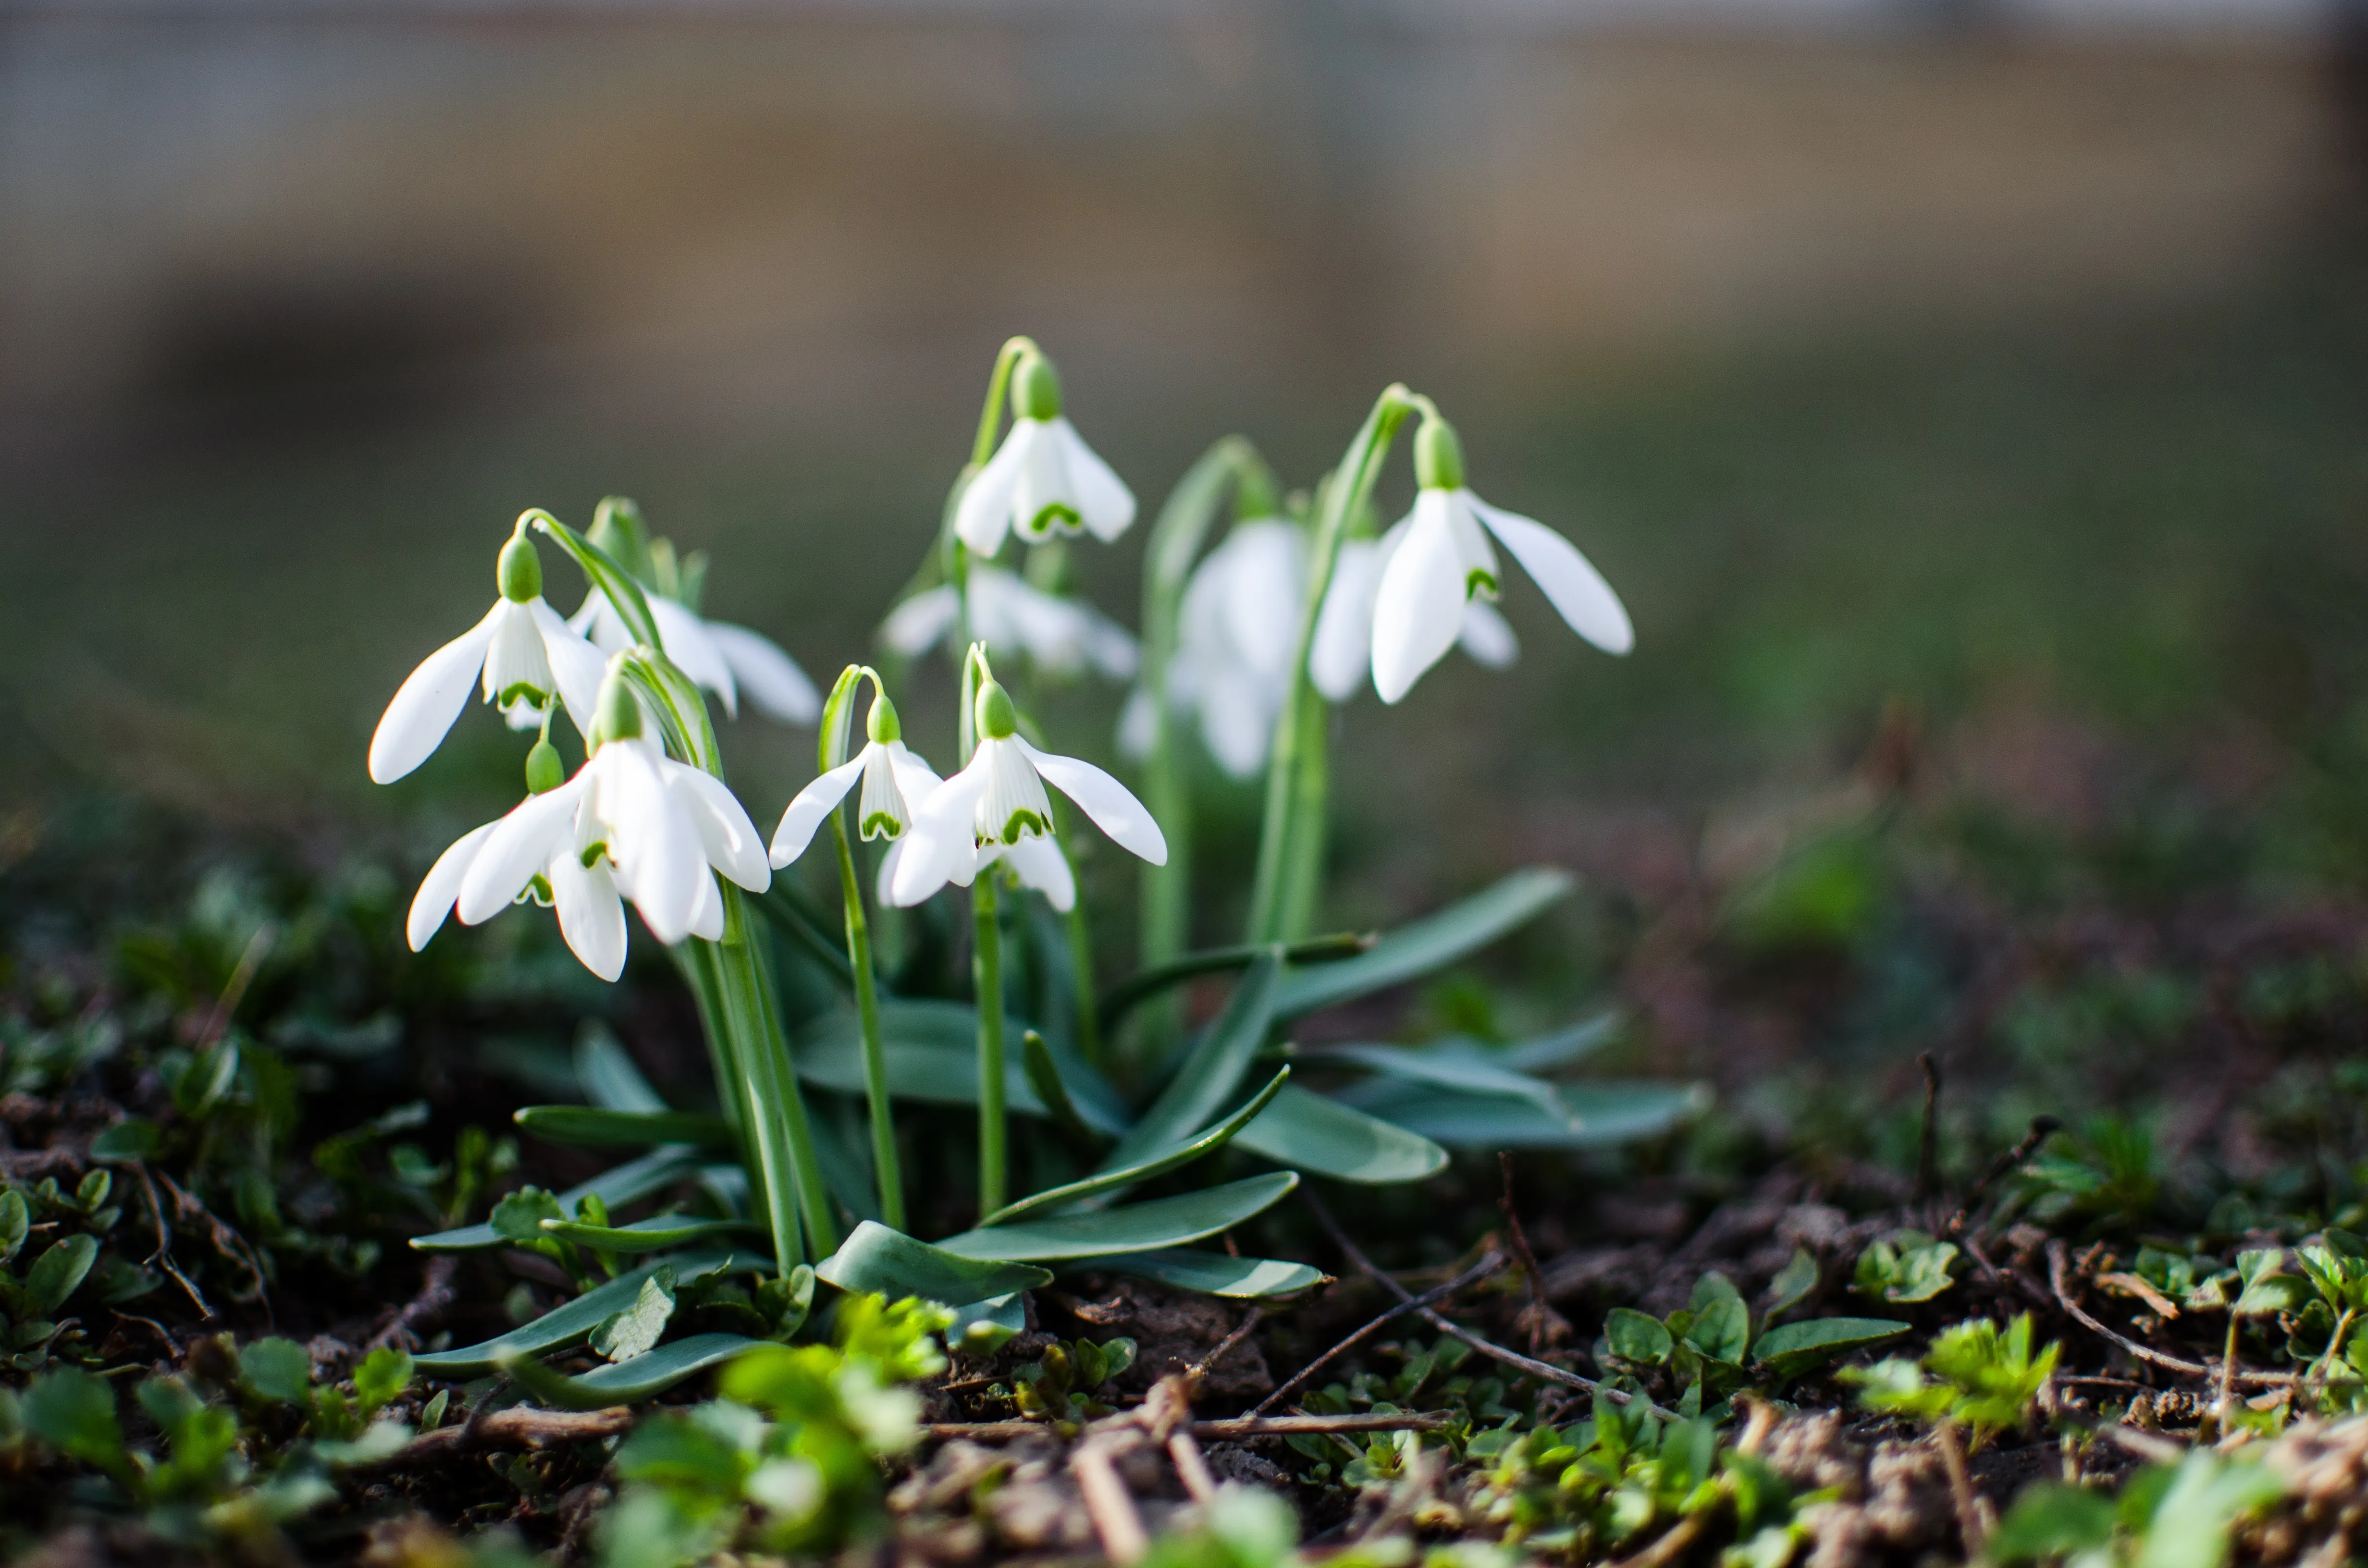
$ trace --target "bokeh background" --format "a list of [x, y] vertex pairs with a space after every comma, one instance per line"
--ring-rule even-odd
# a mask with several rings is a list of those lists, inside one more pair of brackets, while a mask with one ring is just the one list
[[[1913, 778], [2033, 822], [2109, 830], [2137, 780], [2192, 818], [2233, 815], [2263, 835], [2246, 872], [2306, 897], [2359, 882], [2368, 743], [2368, 305], [2361, 291], [2368, 121], [2355, 17], [2302, 0], [1315, 0], [818, 4], [380, 0], [313, 6], [92, 0], [0, 13], [0, 781], [17, 823], [92, 793], [313, 842], [400, 842], [416, 859], [515, 796], [516, 744], [481, 712], [412, 780], [374, 790], [360, 761], [380, 706], [417, 658], [483, 613], [496, 546], [529, 504], [582, 525], [605, 493], [636, 496], [656, 530], [714, 552], [709, 610], [770, 631], [821, 679], [854, 657], [930, 541], [997, 343], [1024, 330], [1061, 362], [1075, 419], [1152, 507], [1210, 440], [1241, 430], [1299, 485], [1334, 460], [1381, 384], [1403, 378], [1459, 418], [1477, 489], [1567, 531], [1623, 591], [1640, 631], [1626, 662], [1582, 648], [1521, 582], [1507, 597], [1526, 653], [1509, 676], [1450, 661], [1395, 710], [1364, 697], [1342, 714], [1340, 917], [1395, 915], [1527, 860], [1558, 859], [1623, 892], [1624, 936], [1556, 950], [1548, 985], [1574, 994], [1611, 963], [1698, 1066], [1723, 1045], [1652, 972], [1653, 935]], [[765, 824], [811, 770], [811, 737], [744, 720], [725, 738], [742, 795]], [[1120, 693], [1082, 687], [1050, 705], [1058, 739], [1104, 757]], [[1133, 625], [1142, 528], [1115, 550], [1080, 552], [1087, 588]], [[1212, 783], [1204, 804], [1217, 855], [1245, 860], [1252, 802]], [[908, 726], [924, 743], [949, 723], [944, 670], [916, 673]]]

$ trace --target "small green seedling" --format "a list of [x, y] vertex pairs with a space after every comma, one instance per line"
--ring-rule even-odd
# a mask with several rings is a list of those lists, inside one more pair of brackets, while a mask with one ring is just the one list
[[1870, 1244], [1861, 1256], [1854, 1273], [1853, 1287], [1860, 1294], [1894, 1304], [1910, 1304], [1930, 1300], [1951, 1288], [1960, 1250], [1952, 1244], [1940, 1241], [1920, 1231], [1903, 1229]]
[[[1609, 1314], [1598, 1358], [1634, 1370], [1661, 1369], [1685, 1389], [1677, 1407], [1684, 1416], [1717, 1411], [1720, 1402], [1744, 1386], [1782, 1384], [1853, 1348], [1881, 1342], [1907, 1331], [1907, 1324], [1866, 1318], [1816, 1319], [1756, 1330], [1750, 1312], [1733, 1285], [1723, 1275], [1709, 1273], [1698, 1282], [1689, 1305], [1661, 1321], [1632, 1309], [1616, 1308]], [[1795, 1301], [1815, 1286], [1795, 1277], [1786, 1284]]]
[[1873, 1411], [1967, 1426], [1972, 1448], [1978, 1449], [1999, 1432], [2027, 1426], [2059, 1357], [2060, 1346], [2052, 1344], [2033, 1353], [2032, 1318], [2025, 1312], [2002, 1331], [1990, 1320], [1970, 1320], [1941, 1333], [1920, 1362], [1895, 1357], [1865, 1369], [1846, 1369], [1840, 1376], [1863, 1386], [1860, 1403]]
[[1013, 1397], [1022, 1415], [1030, 1419], [1080, 1421], [1110, 1413], [1094, 1395], [1135, 1362], [1137, 1342], [1122, 1335], [1099, 1344], [1087, 1340], [1055, 1343], [1046, 1347], [1038, 1360], [1019, 1368], [1014, 1375]]

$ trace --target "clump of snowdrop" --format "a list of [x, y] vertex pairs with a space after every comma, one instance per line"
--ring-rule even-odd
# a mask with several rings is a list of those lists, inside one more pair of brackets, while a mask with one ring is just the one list
[[497, 557], [497, 602], [475, 626], [426, 658], [396, 690], [376, 728], [369, 752], [369, 772], [375, 783], [392, 783], [406, 776], [433, 754], [465, 705], [471, 687], [481, 686], [484, 701], [495, 706], [514, 730], [544, 726], [554, 705], [563, 703], [579, 729], [588, 729], [605, 663], [599, 652], [568, 626], [543, 599], [540, 557], [521, 523]]
[[933, 791], [917, 809], [889, 885], [892, 903], [916, 905], [950, 882], [967, 887], [983, 869], [1006, 860], [1025, 885], [1035, 887], [1063, 911], [1075, 904], [1075, 881], [1055, 841], [1048, 782], [1071, 799], [1112, 840], [1154, 866], [1166, 863], [1167, 846], [1157, 824], [1132, 792], [1104, 770], [1082, 760], [1044, 752], [1018, 735], [1017, 711], [1008, 693], [990, 677], [981, 682], [973, 704], [978, 744], [970, 764]]
[[1352, 558], [1346, 543], [1318, 622], [1310, 674], [1328, 698], [1346, 698], [1359, 665], [1368, 663], [1375, 688], [1384, 702], [1399, 702], [1424, 673], [1459, 642], [1484, 665], [1508, 664], [1518, 650], [1510, 630], [1492, 608], [1503, 581], [1492, 537], [1520, 564], [1575, 632], [1609, 653], [1625, 654], [1634, 644], [1632, 625], [1616, 594], [1591, 563], [1563, 536], [1531, 518], [1490, 506], [1467, 488], [1461, 443], [1449, 423], [1427, 413], [1414, 441], [1418, 494], [1413, 510], [1364, 554]]
[[[759, 712], [781, 723], [812, 725], [821, 715], [821, 699], [810, 678], [790, 655], [767, 637], [748, 628], [702, 617], [695, 607], [701, 574], [680, 571], [668, 540], [646, 541], [632, 504], [613, 496], [603, 502], [588, 538], [631, 566], [637, 566], [653, 619], [667, 655], [697, 686], [712, 693], [734, 717], [744, 694]], [[634, 641], [615, 606], [596, 586], [567, 623], [603, 653], [611, 654], [632, 646]]]
[[1133, 521], [1137, 506], [1132, 491], [1076, 432], [1064, 415], [1061, 382], [1052, 362], [1031, 346], [1023, 350], [1013, 368], [1009, 396], [1013, 420], [1002, 444], [965, 486], [957, 508], [953, 530], [962, 542], [981, 560], [992, 558], [1013, 531], [1026, 542], [1042, 542], [1060, 535], [1087, 532], [1107, 543], [1117, 540]]
[[[881, 625], [881, 642], [891, 652], [907, 658], [964, 635], [996, 652], [1024, 653], [1040, 672], [1056, 677], [1069, 677], [1087, 668], [1116, 681], [1133, 677], [1139, 655], [1134, 637], [1083, 601], [1050, 593], [1001, 568], [975, 561], [967, 567], [966, 591], [949, 583], [916, 594], [899, 604]], [[962, 627], [964, 591], [968, 597], [968, 628]]]

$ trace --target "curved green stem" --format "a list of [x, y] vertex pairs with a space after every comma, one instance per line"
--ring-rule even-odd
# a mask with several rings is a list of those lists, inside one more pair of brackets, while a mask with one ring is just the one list
[[882, 1222], [900, 1233], [906, 1230], [904, 1197], [878, 1006], [873, 961], [860, 880], [842, 813], [833, 812], [832, 825], [844, 897], [848, 950], [857, 1003], [874, 1169]]
[[972, 470], [985, 466], [994, 452], [1010, 379], [1019, 356], [1037, 347], [1026, 335], [1014, 335], [1001, 347], [992, 373], [971, 459]]
[[1415, 394], [1395, 382], [1383, 392], [1343, 458], [1321, 488], [1290, 693], [1278, 722], [1268, 775], [1264, 814], [1247, 937], [1252, 942], [1287, 941], [1304, 935], [1313, 920], [1322, 871], [1324, 807], [1328, 782], [1323, 754], [1326, 722], [1326, 704], [1312, 684], [1308, 667], [1316, 625], [1349, 521], [1367, 501], [1398, 428], [1417, 407]]
[[978, 1028], [980, 1191], [979, 1211], [983, 1216], [1003, 1208], [1007, 1199], [1007, 1136], [1004, 1015], [999, 912], [996, 881], [998, 867], [983, 868], [973, 884], [973, 974]]

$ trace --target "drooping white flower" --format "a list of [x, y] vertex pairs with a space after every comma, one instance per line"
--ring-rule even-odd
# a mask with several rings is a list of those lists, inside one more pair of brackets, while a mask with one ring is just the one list
[[[1298, 526], [1280, 518], [1263, 518], [1236, 523], [1221, 544], [1199, 563], [1189, 580], [1179, 606], [1177, 648], [1168, 666], [1167, 698], [1172, 712], [1198, 712], [1202, 741], [1222, 767], [1234, 778], [1251, 778], [1263, 767], [1278, 717], [1288, 696], [1305, 585], [1305, 535]], [[1146, 756], [1154, 738], [1148, 693], [1138, 687], [1121, 718], [1121, 744], [1132, 756]]]
[[1417, 432], [1415, 444], [1419, 495], [1380, 569], [1373, 602], [1371, 661], [1374, 685], [1383, 701], [1395, 704], [1464, 631], [1469, 603], [1496, 597], [1502, 581], [1491, 535], [1520, 562], [1574, 631], [1606, 652], [1623, 655], [1633, 645], [1633, 628], [1619, 598], [1600, 574], [1568, 540], [1534, 520], [1490, 506], [1465, 486], [1460, 444], [1446, 421], [1429, 416]]
[[980, 684], [975, 704], [978, 743], [971, 763], [932, 792], [916, 810], [912, 828], [898, 844], [888, 902], [901, 906], [919, 903], [949, 882], [966, 886], [985, 866], [1006, 859], [1023, 881], [1042, 891], [1063, 910], [1074, 903], [1074, 881], [1054, 841], [1047, 782], [1064, 792], [1111, 840], [1156, 866], [1167, 863], [1166, 839], [1149, 812], [1123, 785], [1103, 770], [1081, 760], [1042, 752], [1017, 735], [1016, 713], [1007, 693], [990, 679]]
[[[699, 687], [713, 693], [734, 717], [743, 694], [760, 713], [784, 724], [811, 725], [821, 716], [821, 698], [810, 678], [788, 653], [761, 633], [735, 624], [708, 619], [664, 594], [650, 591], [645, 596], [666, 656]], [[610, 654], [632, 646], [634, 640], [606, 595], [595, 587], [567, 624], [585, 633], [600, 652]]]
[[[969, 567], [970, 639], [985, 644], [991, 653], [1023, 652], [1041, 672], [1056, 676], [1073, 676], [1087, 666], [1113, 680], [1130, 679], [1137, 667], [1138, 651], [1133, 637], [1088, 605], [1041, 590], [1015, 574], [974, 561]], [[961, 611], [961, 597], [951, 584], [917, 594], [896, 607], [881, 626], [882, 643], [900, 656], [916, 656], [955, 632]]]
[[980, 559], [993, 558], [1012, 530], [1029, 543], [1085, 530], [1105, 542], [1114, 541], [1133, 521], [1137, 506], [1132, 491], [1083, 440], [1064, 415], [1059, 379], [1050, 361], [1031, 349], [1014, 367], [1010, 393], [1014, 419], [1001, 445], [964, 490], [956, 511], [955, 534]]
[[860, 780], [857, 807], [860, 838], [899, 840], [911, 823], [914, 805], [926, 799], [943, 782], [927, 762], [902, 743], [900, 723], [892, 703], [883, 696], [876, 698], [867, 720], [867, 744], [850, 760], [820, 775], [802, 790], [786, 810], [770, 845], [771, 865], [784, 868], [803, 854], [819, 826]]
[[632, 901], [655, 936], [671, 946], [692, 935], [715, 939], [724, 933], [724, 915], [716, 872], [754, 892], [769, 886], [770, 870], [757, 830], [730, 791], [710, 773], [675, 761], [643, 735], [641, 709], [621, 680], [612, 676], [603, 687], [592, 756], [570, 780], [531, 797], [496, 823], [454, 846], [431, 871], [414, 907], [413, 931], [423, 942], [455, 902], [463, 924], [480, 924], [535, 888], [535, 878], [544, 876], [565, 930], [573, 922], [590, 934], [576, 950], [594, 971], [611, 979], [623, 962], [621, 913], [608, 915], [620, 898]]
[[[1407, 530], [1409, 519], [1385, 532], [1381, 540], [1354, 540], [1342, 542], [1319, 615], [1310, 658], [1310, 676], [1318, 692], [1334, 704], [1347, 701], [1371, 672], [1375, 596], [1386, 564]], [[1470, 657], [1492, 670], [1509, 666], [1519, 656], [1519, 641], [1513, 630], [1491, 601], [1475, 596], [1465, 604], [1456, 642]]]
[[515, 730], [539, 727], [553, 703], [562, 702], [580, 730], [588, 730], [605, 664], [598, 651], [571, 629], [542, 598], [540, 561], [532, 543], [520, 531], [506, 543], [497, 561], [497, 603], [474, 628], [433, 653], [404, 681], [384, 711], [370, 745], [369, 770], [373, 780], [383, 785], [401, 779], [431, 756], [463, 708], [472, 686], [481, 686], [484, 701], [495, 704]]

